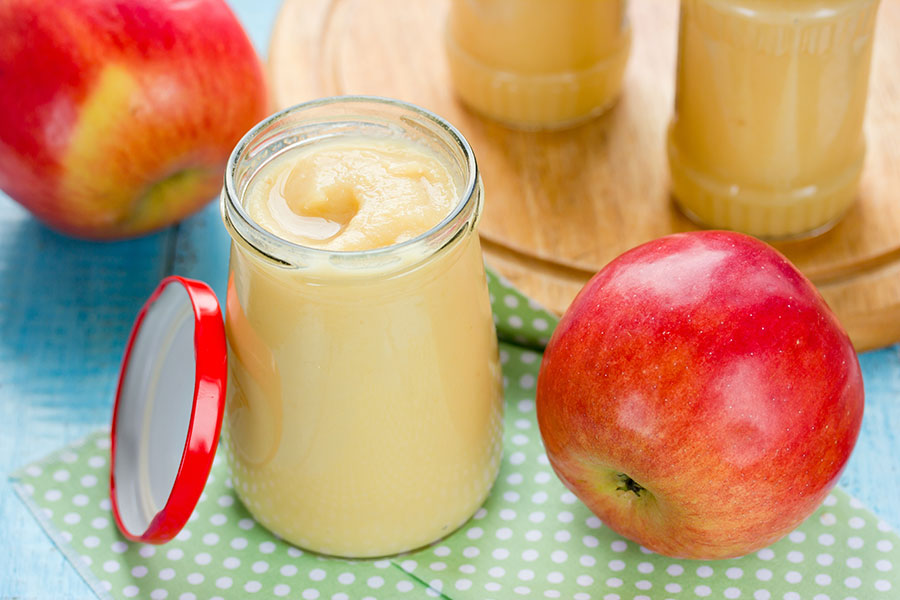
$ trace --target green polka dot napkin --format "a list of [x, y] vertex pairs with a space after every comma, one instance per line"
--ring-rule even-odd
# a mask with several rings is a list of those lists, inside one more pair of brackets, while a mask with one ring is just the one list
[[543, 346], [557, 320], [495, 276], [488, 275], [501, 348], [506, 394], [504, 457], [500, 475], [486, 503], [465, 526], [447, 538], [421, 551], [377, 561], [349, 561], [315, 556], [284, 543], [255, 523], [233, 494], [224, 458], [218, 456], [204, 493], [185, 530], [164, 547], [129, 543], [119, 536], [112, 519], [107, 489], [109, 440], [106, 432], [99, 432], [13, 474], [17, 492], [55, 542], [101, 598], [136, 598], [194, 600], [269, 598], [356, 600], [441, 597], [456, 600], [502, 600], [519, 597], [583, 600], [674, 600], [703, 598], [761, 600], [891, 600], [900, 597], [900, 538], [882, 521], [841, 490], [835, 490], [816, 513], [785, 539], [752, 555], [723, 562], [676, 560], [654, 554], [606, 529], [555, 477], [543, 451], [535, 419], [534, 390]]

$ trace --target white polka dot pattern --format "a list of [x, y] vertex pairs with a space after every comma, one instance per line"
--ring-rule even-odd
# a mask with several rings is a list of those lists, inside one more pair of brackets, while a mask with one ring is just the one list
[[890, 527], [840, 490], [833, 491], [816, 514], [776, 545], [739, 559], [715, 562], [679, 560], [658, 556], [611, 532], [559, 483], [548, 463], [535, 419], [534, 395], [542, 348], [557, 319], [488, 272], [499, 336], [506, 397], [504, 456], [500, 474], [488, 500], [469, 523], [435, 546], [389, 560], [349, 561], [318, 557], [284, 544], [255, 522], [232, 492], [226, 462], [218, 457], [200, 503], [186, 528], [169, 544], [159, 547], [128, 543], [119, 536], [111, 517], [107, 486], [109, 439], [99, 433], [15, 474], [17, 489], [102, 597], [201, 600], [220, 598], [284, 598], [346, 600], [374, 600], [440, 597], [463, 600], [526, 598], [558, 598], [580, 600], [646, 600], [710, 598], [766, 600], [895, 600], [900, 592], [900, 540]]

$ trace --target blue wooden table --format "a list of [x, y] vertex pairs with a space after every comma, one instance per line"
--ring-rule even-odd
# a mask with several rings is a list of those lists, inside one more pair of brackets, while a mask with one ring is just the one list
[[[98, 244], [71, 240], [49, 231], [13, 202], [0, 194], [0, 477], [0, 599], [89, 599], [94, 595], [54, 547], [13, 492], [5, 476], [19, 467], [108, 424], [121, 355], [135, 314], [162, 277], [173, 273], [208, 281], [223, 301], [229, 242], [215, 204], [181, 224], [149, 237], [127, 242]], [[900, 370], [898, 346], [861, 355], [867, 393], [866, 413], [859, 444], [840, 483], [896, 528], [900, 529]], [[277, 0], [230, 0], [263, 56], [278, 6]]]

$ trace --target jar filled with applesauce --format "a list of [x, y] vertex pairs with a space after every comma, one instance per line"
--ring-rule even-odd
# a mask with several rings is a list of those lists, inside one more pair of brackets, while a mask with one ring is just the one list
[[529, 129], [556, 128], [573, 124], [603, 112], [613, 103], [620, 90], [630, 48], [631, 32], [624, 0], [452, 0], [448, 14], [445, 41], [450, 73], [457, 93], [463, 102], [477, 112], [512, 126]]
[[668, 132], [668, 151], [674, 199], [688, 216], [707, 226], [737, 230], [766, 238], [782, 238], [812, 235], [828, 229], [849, 209], [855, 197], [865, 155], [863, 126], [878, 0], [682, 0], [674, 116]]
[[397, 101], [362, 96], [317, 100], [278, 113], [249, 132], [230, 157], [222, 199], [223, 218], [232, 239], [226, 315], [229, 369], [224, 436], [236, 493], [260, 523], [292, 544], [323, 554], [351, 557], [383, 556], [414, 549], [444, 537], [464, 523], [484, 501], [497, 474], [501, 453], [502, 387], [498, 351], [477, 228], [483, 202], [482, 184], [470, 146], [453, 126], [428, 111]]

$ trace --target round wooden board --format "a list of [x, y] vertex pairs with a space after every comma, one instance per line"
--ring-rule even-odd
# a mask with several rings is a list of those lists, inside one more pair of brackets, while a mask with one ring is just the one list
[[[442, 45], [446, 0], [285, 0], [271, 38], [269, 53], [270, 85], [278, 109], [325, 95], [372, 94], [398, 98], [424, 106], [454, 123], [470, 141], [478, 159], [487, 192], [481, 233], [488, 262], [538, 301], [557, 313], [563, 312], [582, 285], [608, 261], [633, 246], [662, 235], [696, 228], [671, 204], [663, 136], [671, 113], [677, 36], [677, 1], [631, 0], [630, 9], [634, 41], [621, 99], [606, 115], [579, 127], [561, 132], [522, 132], [507, 128], [474, 115], [457, 101], [451, 85]], [[883, 0], [879, 17], [866, 126], [869, 150], [858, 202], [833, 230], [815, 239], [776, 244], [817, 286], [845, 325], [858, 350], [900, 342], [900, 37], [891, 34], [900, 28], [900, 0]]]

